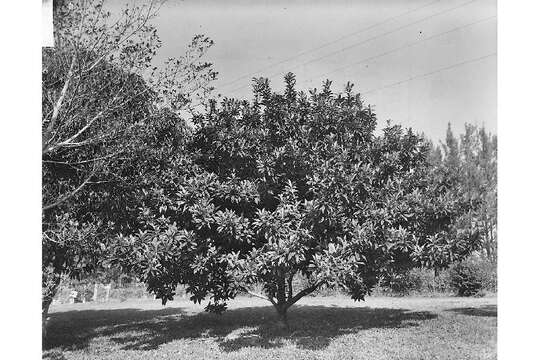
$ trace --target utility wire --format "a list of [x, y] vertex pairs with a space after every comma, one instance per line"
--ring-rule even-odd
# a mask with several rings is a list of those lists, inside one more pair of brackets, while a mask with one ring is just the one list
[[[429, 19], [439, 16], [457, 9], [468, 5], [479, 0], [471, 0], [456, 6], [455, 6], [433, 14], [408, 24], [404, 25], [392, 30], [375, 36], [349, 46], [337, 51], [335, 51], [290, 68], [287, 72], [312, 63], [334, 55], [364, 44], [377, 39], [391, 34], [412, 26], [423, 22]], [[230, 94], [247, 87], [251, 84], [247, 84], [236, 88], [230, 91]], [[269, 76], [268, 79], [284, 74], [284, 72], [279, 72]]]
[[445, 67], [437, 69], [427, 73], [417, 75], [397, 82], [388, 84], [381, 87], [375, 88], [361, 93], [362, 95], [367, 94], [384, 89], [392, 87], [415, 80], [426, 77], [445, 71], [461, 66], [471, 63], [480, 61], [497, 55], [497, 51], [483, 56], [471, 59], [461, 62]]
[[225, 87], [229, 85], [233, 84], [241, 80], [245, 79], [269, 69], [273, 68], [277, 66], [295, 59], [302, 56], [319, 50], [327, 47], [335, 43], [354, 36], [389, 22], [396, 20], [401, 17], [412, 13], [422, 9], [430, 6], [441, 1], [442, 0], [436, 0], [426, 4], [407, 11], [395, 16], [386, 19], [382, 21], [356, 31], [345, 35], [316, 47], [301, 52], [297, 54], [262, 68], [254, 72], [244, 75], [226, 83], [218, 86], [221, 87]]
[[419, 40], [408, 43], [400, 47], [389, 50], [380, 54], [365, 58], [358, 61], [319, 75], [312, 77], [300, 82], [305, 83], [318, 77], [326, 76], [348, 68], [368, 62], [388, 55], [397, 52], [417, 45], [424, 42], [455, 32], [464, 28], [470, 27], [487, 21], [492, 20], [497, 18], [496, 15], [485, 18], [457, 27], [451, 29]]

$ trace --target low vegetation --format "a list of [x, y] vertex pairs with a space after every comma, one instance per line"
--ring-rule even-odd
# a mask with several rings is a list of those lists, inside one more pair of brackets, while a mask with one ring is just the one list
[[389, 295], [393, 296], [416, 295], [426, 296], [441, 295], [476, 296], [482, 296], [488, 293], [497, 293], [497, 273], [496, 264], [478, 256], [472, 256], [463, 261], [452, 264], [449, 268], [436, 271], [430, 269], [416, 268], [406, 272], [395, 274], [391, 274], [380, 281], [375, 291], [379, 295]]

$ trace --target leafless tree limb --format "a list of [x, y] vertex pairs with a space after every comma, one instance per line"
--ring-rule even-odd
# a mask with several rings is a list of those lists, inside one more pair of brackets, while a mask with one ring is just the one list
[[95, 170], [93, 170], [87, 178], [76, 188], [53, 203], [46, 205], [42, 206], [42, 211], [46, 211], [56, 207], [58, 206], [72, 197], [87, 185], [95, 174]]

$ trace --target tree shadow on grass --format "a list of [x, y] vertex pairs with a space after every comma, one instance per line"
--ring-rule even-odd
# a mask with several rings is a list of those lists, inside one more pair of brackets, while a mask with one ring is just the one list
[[118, 347], [123, 350], [151, 350], [175, 340], [212, 338], [223, 351], [230, 352], [246, 347], [276, 348], [292, 342], [299, 348], [316, 350], [326, 348], [333, 339], [339, 336], [373, 328], [398, 328], [418, 326], [421, 321], [433, 319], [437, 316], [429, 312], [415, 312], [404, 309], [357, 307], [337, 307], [298, 305], [289, 310], [290, 330], [280, 329], [275, 323], [276, 318], [274, 308], [270, 306], [250, 307], [228, 310], [222, 315], [203, 313], [188, 315], [180, 308], [168, 308], [161, 310], [147, 310], [131, 309], [71, 311], [53, 314], [49, 329], [49, 337], [44, 344], [44, 349], [61, 348], [65, 350], [87, 349], [91, 339], [105, 337], [112, 347]]
[[486, 306], [477, 307], [455, 308], [447, 310], [453, 312], [458, 313], [464, 315], [474, 316], [489, 317], [497, 317], [497, 305], [484, 305]]
[[117, 328], [131, 327], [135, 328], [138, 326], [144, 327], [144, 324], [157, 321], [158, 322], [168, 318], [176, 319], [186, 313], [182, 308], [167, 308], [156, 310], [147, 310], [132, 308], [125, 308], [123, 309], [103, 309], [77, 310], [53, 313], [50, 316], [47, 333], [47, 337], [43, 343], [43, 349], [47, 350], [60, 347], [66, 350], [75, 350], [87, 348], [90, 340], [100, 336], [103, 333], [114, 333]]
[[[271, 348], [283, 346], [287, 342], [293, 343], [300, 348], [312, 350], [319, 350], [327, 347], [333, 339], [340, 336], [374, 328], [399, 328], [419, 326], [419, 322], [436, 318], [436, 315], [428, 312], [414, 312], [403, 309], [358, 307], [351, 308], [301, 305], [293, 308], [289, 313], [290, 331], [281, 330], [270, 322], [261, 323], [260, 321], [239, 334], [231, 334], [220, 338], [219, 347], [226, 352], [236, 351], [244, 347], [256, 346], [266, 348]], [[273, 317], [274, 308], [268, 307], [269, 316]]]

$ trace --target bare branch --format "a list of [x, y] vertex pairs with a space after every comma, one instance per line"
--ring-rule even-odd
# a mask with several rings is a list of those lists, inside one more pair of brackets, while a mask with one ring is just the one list
[[292, 299], [293, 287], [292, 283], [293, 279], [295, 273], [294, 272], [288, 277], [287, 281], [288, 289], [288, 299], [290, 300]]
[[[156, 10], [153, 1], [148, 7], [146, 14], [143, 17], [141, 13], [131, 16], [135, 16], [135, 19], [140, 20], [140, 24], [127, 35], [122, 39], [115, 44], [118, 49], [121, 45], [128, 40], [134, 35], [138, 33], [145, 26], [146, 26], [149, 20], [150, 19], [155, 16], [159, 8]], [[106, 56], [110, 54], [109, 52], [106, 52], [99, 57], [97, 59], [90, 67], [85, 70], [85, 72], [89, 72], [99, 64]], [[137, 20], [133, 20], [131, 23], [127, 21], [121, 34], [122, 34]], [[151, 10], [155, 9], [154, 11]]]
[[102, 117], [103, 113], [104, 113], [105, 109], [104, 109], [99, 112], [84, 126], [76, 133], [72, 136], [66, 140], [58, 144], [58, 146], [60, 146], [64, 143], [69, 144], [67, 143], [71, 143], [84, 132], [97, 120]]
[[[123, 86], [116, 94], [107, 107], [103, 109], [99, 112], [84, 126], [76, 133], [68, 139], [61, 141], [43, 150], [43, 154], [49, 153], [58, 148], [63, 147], [76, 147], [83, 146], [105, 137], [106, 136], [101, 136], [93, 139], [89, 139], [79, 142], [74, 143], [73, 141], [77, 139], [80, 135], [86, 131], [98, 120], [103, 116], [105, 112], [109, 112], [122, 107], [130, 101], [143, 94], [149, 91], [147, 87], [144, 90], [137, 93], [132, 96], [126, 98], [121, 102], [113, 106], [114, 103], [118, 100], [119, 96], [124, 89]], [[145, 117], [143, 120], [147, 119], [149, 117]]]
[[320, 286], [321, 286], [323, 282], [318, 282], [313, 285], [309, 287], [304, 289], [297, 294], [291, 299], [287, 302], [287, 305], [290, 306], [294, 304], [300, 299], [305, 296], [308, 295], [313, 292]]
[[46, 211], [58, 206], [72, 197], [77, 193], [89, 183], [91, 178], [95, 175], [95, 170], [93, 170], [89, 176], [75, 189], [69, 193], [63, 196], [55, 202], [44, 206], [42, 207], [42, 211]]
[[60, 143], [57, 147], [56, 145], [55, 148], [59, 147], [63, 147], [72, 148], [84, 146], [94, 143], [98, 142], [98, 141], [106, 138], [108, 136], [104, 135], [103, 135], [88, 139], [78, 142], [64, 142]]
[[78, 165], [87, 163], [99, 161], [107, 159], [112, 158], [122, 153], [124, 151], [118, 151], [111, 154], [104, 156], [96, 158], [85, 160], [73, 163], [74, 165]]
[[100, 157], [79, 161], [72, 162], [64, 161], [44, 160], [41, 162], [46, 163], [59, 164], [71, 166], [80, 165], [88, 163], [95, 162], [108, 159], [116, 156], [122, 153], [124, 151], [118, 151], [111, 154]]
[[274, 305], [276, 305], [276, 303], [274, 299], [270, 296], [266, 296], [256, 293], [245, 288], [243, 289], [249, 294], [255, 297], [263, 299], [269, 301]]
[[76, 61], [76, 56], [73, 56], [69, 70], [63, 87], [54, 107], [50, 122], [44, 135], [43, 142], [43, 150], [47, 147], [49, 140], [50, 135], [55, 125], [57, 120], [65, 97], [73, 75], [73, 71]]

